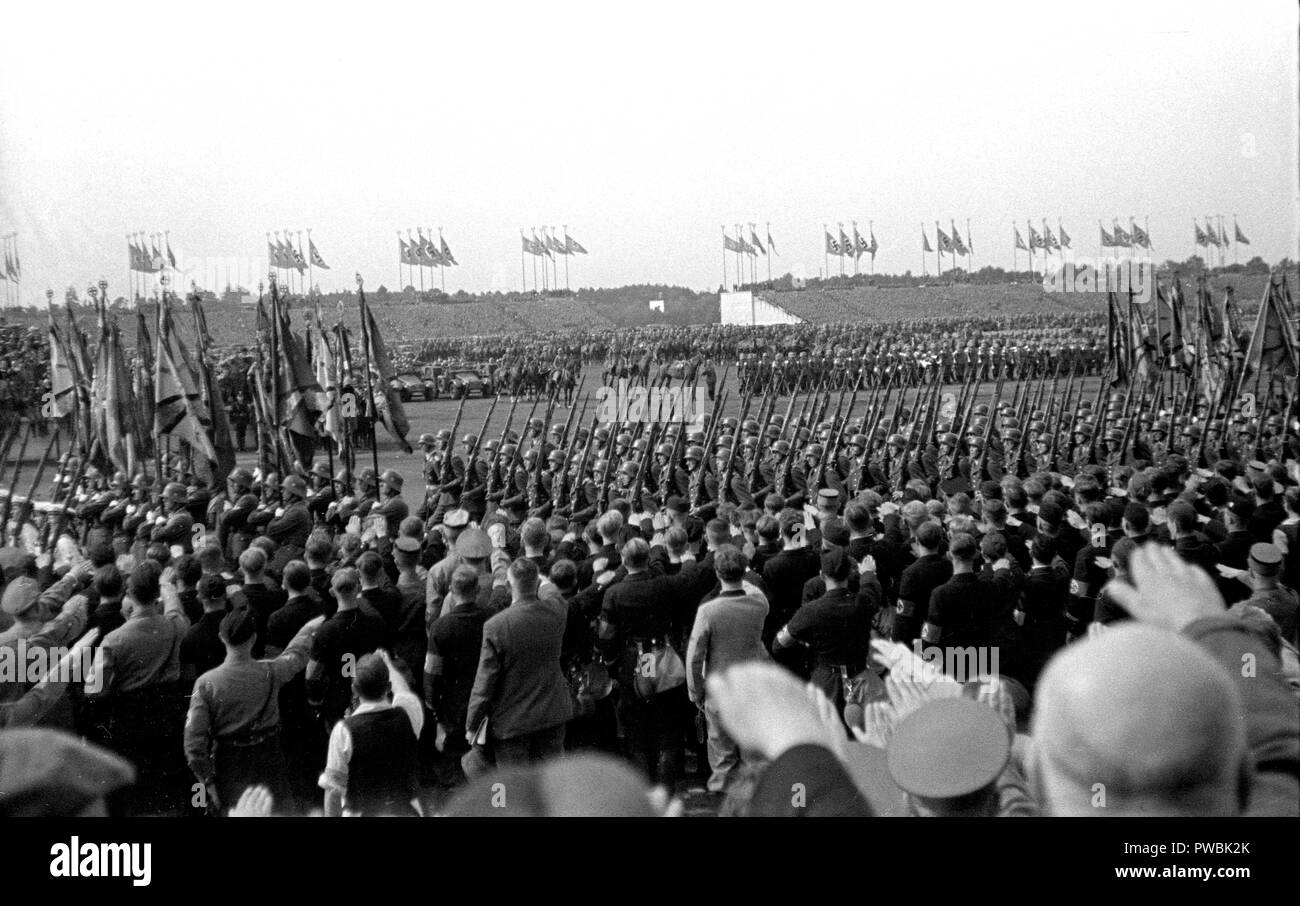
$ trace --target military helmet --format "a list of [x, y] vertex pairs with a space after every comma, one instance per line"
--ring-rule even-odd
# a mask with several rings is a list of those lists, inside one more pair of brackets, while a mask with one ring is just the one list
[[307, 494], [307, 488], [306, 483], [303, 478], [297, 475], [290, 475], [284, 481], [282, 487], [282, 492], [287, 495], [291, 495], [303, 500]]
[[228, 480], [238, 488], [247, 489], [252, 487], [253, 483], [253, 477], [250, 471], [243, 467], [236, 467], [228, 474]]

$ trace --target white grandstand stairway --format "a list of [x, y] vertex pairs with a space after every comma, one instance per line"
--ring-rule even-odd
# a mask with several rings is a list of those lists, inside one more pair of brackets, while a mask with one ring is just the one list
[[769, 299], [749, 291], [722, 293], [720, 297], [720, 323], [726, 325], [743, 325], [747, 326], [766, 325], [793, 324], [803, 323], [804, 319], [794, 314]]

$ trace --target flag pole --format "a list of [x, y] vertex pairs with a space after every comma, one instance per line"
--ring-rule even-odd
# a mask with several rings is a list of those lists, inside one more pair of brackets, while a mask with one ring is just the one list
[[567, 225], [563, 225], [565, 244], [565, 251], [564, 256], [565, 260], [566, 280], [566, 292], [570, 292], [569, 267], [568, 262], [570, 255], [567, 229]]
[[[1238, 264], [1238, 242], [1237, 237], [1238, 233], [1237, 224], [1237, 215], [1233, 215], [1234, 225], [1233, 247], [1234, 255], [1234, 266]], [[1287, 417], [1289, 418], [1289, 413]]]
[[[308, 238], [308, 253], [307, 257], [308, 269], [308, 289], [309, 295], [314, 287], [312, 252], [311, 229], [307, 227], [306, 231]], [[332, 453], [331, 456], [331, 475], [333, 474], [332, 463]]]
[[876, 242], [874, 236], [874, 221], [869, 219], [869, 235], [871, 243], [871, 254], [870, 271], [871, 275], [874, 276], [874, 262], [876, 251]]
[[828, 224], [824, 223], [823, 227], [824, 231], [823, 241], [824, 247], [824, 254], [825, 264], [823, 274], [824, 279], [829, 279], [829, 255]]
[[[441, 288], [445, 296], [445, 273], [446, 263], [445, 260], [440, 265], [440, 272]], [[440, 260], [442, 257], [442, 251], [443, 241], [442, 239], [443, 227], [439, 226], [438, 230], [440, 242], [439, 245]]]
[[377, 407], [375, 403], [371, 370], [371, 343], [368, 307], [364, 297], [363, 279], [358, 272], [356, 278], [362, 327], [368, 401], [367, 410], [370, 416], [372, 464], [376, 478], [380, 475], [377, 447], [377, 434], [376, 423]]
[[527, 292], [526, 275], [526, 270], [524, 244], [524, 232], [522, 227], [520, 231], [521, 237], [521, 292]]
[[722, 225], [722, 231], [724, 242], [722, 248], [723, 278], [722, 285], [722, 291], [725, 292], [728, 290], [727, 281], [727, 259], [726, 255], [727, 249], [726, 244], [725, 225]]
[[854, 242], [854, 276], [858, 276], [859, 264], [858, 239], [857, 221], [851, 221], [851, 224], [854, 226], [855, 234], [853, 238]]
[[768, 281], [770, 285], [772, 279], [771, 272], [771, 259], [772, 253], [770, 235], [770, 222], [766, 222], [766, 234], [768, 241], [766, 255], [766, 259], [768, 275]]
[[971, 234], [970, 221], [968, 217], [966, 221], [967, 231], [966, 241], [968, 252], [968, 273], [972, 273], [974, 269], [973, 266], [973, 239]]

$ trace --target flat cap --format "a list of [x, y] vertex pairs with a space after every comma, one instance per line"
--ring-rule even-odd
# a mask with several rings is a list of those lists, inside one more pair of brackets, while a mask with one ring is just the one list
[[420, 539], [406, 535], [401, 535], [393, 543], [395, 548], [399, 551], [407, 553], [416, 553], [420, 551], [422, 546]]
[[689, 509], [684, 499], [679, 496], [670, 496], [666, 502], [666, 509], [678, 513], [686, 513]]
[[464, 559], [483, 559], [489, 557], [492, 552], [492, 544], [486, 531], [478, 528], [471, 528], [464, 531], [456, 540], [455, 551], [458, 556]]
[[442, 523], [445, 527], [456, 529], [463, 528], [468, 525], [470, 520], [468, 511], [463, 509], [454, 509], [445, 513], [443, 517]]
[[135, 769], [126, 761], [108, 750], [85, 742], [68, 733], [47, 729], [24, 728], [0, 731], [0, 817], [75, 817], [95, 802], [135, 782]]
[[7, 546], [0, 549], [0, 568], [3, 572], [6, 579], [23, 573], [35, 567], [35, 556], [27, 551], [17, 547]]
[[0, 600], [0, 610], [11, 616], [16, 616], [23, 613], [34, 605], [39, 597], [40, 591], [38, 583], [32, 578], [25, 576], [19, 576], [7, 584]]
[[966, 698], [949, 698], [926, 704], [902, 721], [895, 729], [888, 747], [887, 758], [890, 775], [901, 789], [914, 795], [932, 799], [949, 799], [977, 792], [995, 781], [1005, 767], [1010, 757], [1010, 743], [1007, 725], [989, 705]]
[[1276, 567], [1282, 563], [1283, 555], [1280, 549], [1272, 543], [1256, 543], [1250, 548], [1249, 556], [1252, 561], [1267, 567]]

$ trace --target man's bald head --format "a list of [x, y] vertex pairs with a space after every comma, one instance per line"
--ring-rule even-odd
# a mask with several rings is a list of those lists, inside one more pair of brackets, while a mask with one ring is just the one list
[[1242, 703], [1230, 678], [1208, 653], [1184, 637], [1150, 626], [1124, 623], [1061, 652], [1047, 667], [1038, 687], [1033, 726], [1035, 780], [1045, 809], [1053, 815], [1234, 815], [1241, 809], [1247, 747]]

